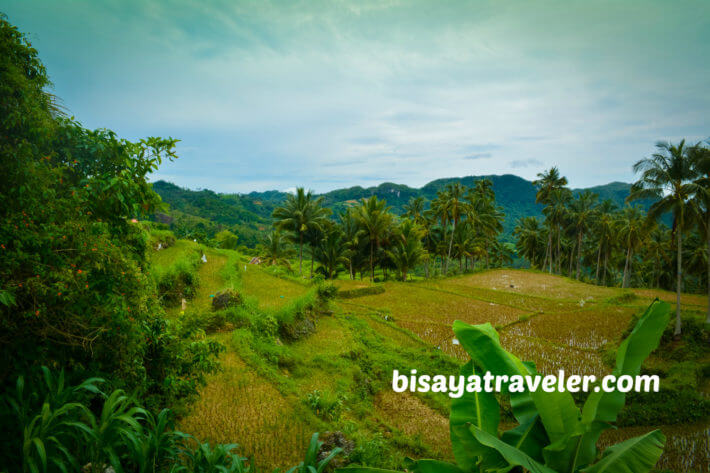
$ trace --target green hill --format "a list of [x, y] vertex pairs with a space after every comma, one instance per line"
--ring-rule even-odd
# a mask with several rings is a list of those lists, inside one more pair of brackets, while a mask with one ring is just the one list
[[[242, 244], [252, 246], [258, 243], [261, 233], [270, 226], [273, 209], [285, 200], [287, 193], [278, 191], [254, 192], [246, 194], [224, 194], [206, 190], [188, 190], [163, 181], [158, 181], [153, 184], [154, 189], [170, 207], [168, 222], [179, 235], [189, 237], [193, 232], [198, 236], [212, 237], [220, 229], [229, 229], [238, 235]], [[497, 201], [505, 213], [504, 236], [509, 238], [518, 219], [522, 217], [541, 214], [542, 206], [535, 203], [536, 190], [532, 182], [515, 175], [472, 176], [434, 180], [419, 188], [389, 182], [366, 188], [359, 186], [334, 190], [323, 194], [325, 205], [338, 212], [343, 210], [360, 199], [374, 195], [387, 201], [394, 213], [401, 214], [409, 198], [422, 196], [431, 201], [448, 183], [459, 182], [466, 186], [473, 186], [477, 180], [486, 178], [492, 181]], [[622, 207], [631, 185], [627, 183], [613, 182], [608, 184], [573, 191], [589, 190], [599, 195], [600, 200], [609, 199]]]

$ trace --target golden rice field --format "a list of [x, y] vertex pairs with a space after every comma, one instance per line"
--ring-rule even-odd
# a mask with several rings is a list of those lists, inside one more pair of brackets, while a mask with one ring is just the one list
[[433, 410], [416, 397], [408, 393], [396, 393], [392, 391], [383, 391], [376, 396], [375, 405], [376, 413], [387, 426], [396, 429], [412, 438], [421, 440], [437, 456], [445, 458], [453, 458], [449, 433], [449, 427], [448, 418]]
[[222, 371], [210, 377], [207, 384], [200, 392], [199, 400], [190, 406], [190, 413], [179, 422], [179, 429], [209, 443], [230, 443], [238, 441], [244, 454], [254, 456], [260, 466], [270, 471], [274, 468], [298, 463], [300, 454], [304, 449], [314, 427], [303, 422], [303, 416], [294, 410], [292, 404], [282, 397], [273, 385], [253, 372], [234, 352], [228, 352], [221, 357]]
[[[489, 322], [498, 329], [502, 345], [522, 359], [533, 361], [541, 373], [569, 372], [602, 376], [610, 371], [602, 361], [600, 348], [614, 340], [627, 328], [630, 318], [656, 297], [673, 302], [676, 295], [664, 291], [634, 290], [637, 298], [629, 297], [629, 291], [594, 286], [543, 273], [517, 270], [494, 270], [472, 275], [432, 281], [383, 283], [386, 292], [336, 301], [336, 316], [319, 318], [317, 333], [288, 346], [300, 365], [293, 371], [282, 369], [280, 376], [292, 383], [287, 393], [242, 360], [228, 344], [229, 333], [215, 336], [225, 341], [228, 351], [221, 356], [223, 370], [210, 376], [197, 401], [189, 409], [189, 415], [180, 420], [180, 429], [211, 442], [239, 442], [244, 454], [254, 454], [263, 469], [297, 465], [312, 431], [323, 429], [322, 421], [305, 411], [305, 397], [314, 390], [338, 393], [352, 384], [352, 374], [346, 360], [357, 346], [356, 334], [348, 318], [358, 319], [394, 347], [439, 350], [463, 362], [468, 356], [455, 341], [451, 326], [456, 319], [475, 324]], [[447, 418], [423, 402], [417, 395], [395, 393], [386, 389], [375, 394], [371, 413], [345, 409], [342, 422], [358, 424], [358, 428], [406, 438], [410, 445], [422, 444], [431, 453], [441, 458], [451, 458]], [[240, 262], [234, 270], [238, 272], [240, 289], [246, 296], [256, 298], [261, 308], [278, 309], [308, 291], [307, 285], [273, 276], [260, 267]], [[708, 468], [707, 459], [699, 458], [709, 450], [707, 424], [662, 428], [669, 436], [668, 447], [658, 467], [676, 468], [680, 465]], [[209, 310], [210, 295], [225, 286], [225, 263], [235, 260], [225, 251], [207, 250], [207, 262], [199, 267], [201, 284], [191, 304]], [[606, 434], [601, 444], [615, 442], [649, 429], [622, 429]], [[368, 281], [342, 279], [334, 282], [340, 289], [347, 290], [371, 286]], [[179, 241], [175, 248], [164, 250], [158, 258], [163, 259], [192, 249], [193, 243]], [[683, 304], [697, 310], [704, 307], [706, 299], [700, 296], [683, 295]]]
[[414, 283], [403, 283], [392, 282], [384, 284], [385, 292], [381, 294], [368, 295], [354, 299], [356, 303], [368, 306], [377, 309], [389, 309], [396, 322], [419, 322], [423, 324], [446, 324], [450, 327], [454, 320], [460, 320], [473, 324], [489, 322], [494, 325], [503, 325], [515, 321], [526, 312], [520, 309], [499, 303], [482, 301], [470, 297], [438, 291], [433, 291]]

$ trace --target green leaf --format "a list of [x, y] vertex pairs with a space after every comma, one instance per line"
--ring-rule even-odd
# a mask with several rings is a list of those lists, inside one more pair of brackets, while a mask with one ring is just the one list
[[413, 473], [465, 473], [470, 470], [466, 469], [462, 469], [453, 464], [437, 460], [428, 459], [424, 459], [416, 462]]
[[[496, 434], [499, 425], [500, 407], [493, 393], [464, 391], [463, 397], [457, 398], [452, 398], [450, 413], [450, 433], [452, 448], [457, 464], [465, 470], [473, 470], [481, 457], [491, 450], [480, 444], [470, 432], [469, 425], [474, 425], [492, 434]], [[468, 379], [468, 376], [475, 374], [474, 361], [470, 361], [460, 368], [460, 375]]]
[[[616, 365], [613, 374], [618, 377], [622, 375], [635, 376], [639, 374], [642, 363], [659, 344], [662, 334], [669, 322], [671, 309], [668, 303], [655, 300], [647, 309], [638, 321], [630, 334], [621, 344], [617, 352]], [[585, 465], [592, 461], [596, 454], [596, 444], [601, 432], [609, 428], [609, 423], [616, 421], [617, 417], [625, 402], [626, 394], [618, 391], [608, 392], [591, 392], [582, 410], [582, 422], [587, 425], [587, 431], [582, 440], [579, 465]]]
[[512, 466], [520, 466], [532, 473], [556, 473], [555, 471], [540, 463], [535, 460], [521, 451], [490, 434], [472, 425], [471, 430], [473, 434], [481, 443], [497, 450], [506, 461]]
[[542, 449], [549, 444], [549, 440], [538, 415], [526, 424], [522, 424], [503, 433], [500, 440], [522, 451], [537, 461], [543, 461]]
[[376, 468], [364, 467], [346, 467], [344, 468], [340, 468], [335, 470], [336, 473], [400, 473], [395, 470], [389, 470]]
[[[538, 414], [550, 440], [554, 442], [567, 436], [569, 432], [579, 430], [579, 412], [570, 393], [566, 392], [545, 392], [539, 389], [534, 392], [510, 393], [511, 405], [515, 416], [520, 424], [527, 425]], [[500, 344], [498, 334], [489, 323], [478, 325], [469, 325], [457, 320], [453, 325], [453, 329], [461, 343], [476, 364], [495, 376], [503, 375], [510, 376], [517, 375], [524, 376], [536, 374], [530, 372], [529, 367], [514, 355], [504, 350]]]
[[653, 468], [662, 454], [665, 441], [665, 437], [660, 430], [655, 430], [642, 436], [632, 438], [610, 447], [606, 449], [603, 456], [600, 461], [585, 469], [581, 470], [584, 473], [643, 473], [647, 472]]

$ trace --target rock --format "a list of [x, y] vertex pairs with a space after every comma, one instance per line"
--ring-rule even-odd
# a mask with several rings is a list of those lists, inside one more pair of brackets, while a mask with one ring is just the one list
[[355, 443], [347, 438], [343, 432], [339, 431], [332, 432], [324, 432], [319, 439], [322, 443], [322, 445], [318, 454], [318, 461], [322, 461], [324, 459], [336, 448], [341, 448], [342, 452], [335, 457], [330, 463], [327, 470], [331, 471], [334, 469], [344, 467], [347, 463], [347, 458], [353, 450], [355, 446]]
[[240, 294], [233, 290], [229, 289], [224, 291], [218, 292], [212, 299], [212, 306], [213, 310], [220, 310], [224, 309], [241, 304], [242, 300]]
[[279, 330], [279, 334], [282, 339], [288, 342], [291, 342], [308, 336], [315, 332], [316, 328], [315, 321], [307, 316], [287, 324], [280, 325]]

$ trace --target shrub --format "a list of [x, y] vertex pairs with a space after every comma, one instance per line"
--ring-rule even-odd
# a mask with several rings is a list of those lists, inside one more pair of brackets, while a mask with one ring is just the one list
[[241, 295], [233, 289], [229, 289], [218, 292], [212, 300], [212, 306], [213, 310], [219, 310], [224, 309], [238, 305], [242, 303]]
[[375, 285], [366, 287], [347, 290], [341, 290], [337, 292], [337, 297], [344, 299], [355, 298], [370, 295], [374, 295], [381, 294], [385, 292], [385, 287], [381, 285]]
[[181, 257], [168, 266], [164, 267], [157, 266], [153, 269], [158, 293], [158, 295], [165, 306], [169, 306], [179, 304], [182, 298], [191, 299], [194, 295], [196, 289], [199, 285], [198, 267], [200, 254], [197, 250]]
[[325, 420], [334, 421], [338, 421], [345, 409], [345, 402], [347, 399], [346, 395], [340, 394], [336, 395], [329, 391], [323, 391], [315, 390], [312, 392], [307, 394], [306, 403], [313, 412], [319, 417]]
[[153, 250], [157, 250], [159, 246], [163, 249], [166, 249], [174, 245], [176, 241], [176, 237], [171, 231], [167, 230], [160, 230], [154, 229], [149, 231], [149, 244]]

